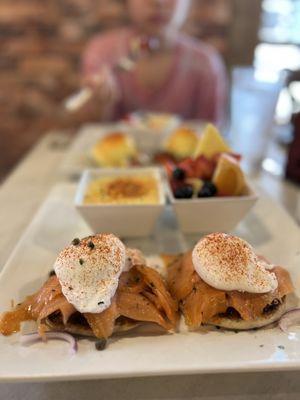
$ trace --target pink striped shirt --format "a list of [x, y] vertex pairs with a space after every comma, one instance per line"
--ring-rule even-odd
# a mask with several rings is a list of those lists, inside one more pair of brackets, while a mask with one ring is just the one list
[[[115, 72], [121, 92], [121, 99], [114, 111], [113, 119], [118, 119], [130, 112], [140, 109], [152, 111], [171, 112], [179, 115], [186, 119], [203, 119], [218, 123], [223, 119], [225, 110], [227, 82], [225, 70], [222, 60], [214, 49], [207, 45], [183, 34], [179, 34], [177, 38], [170, 72], [159, 89], [150, 90], [142, 86], [138, 81], [135, 70], [128, 72]], [[103, 64], [114, 65], [122, 56], [127, 55], [130, 41], [134, 33], [129, 29], [125, 28], [97, 35], [89, 43], [83, 56], [82, 71], [84, 76], [96, 73]]]

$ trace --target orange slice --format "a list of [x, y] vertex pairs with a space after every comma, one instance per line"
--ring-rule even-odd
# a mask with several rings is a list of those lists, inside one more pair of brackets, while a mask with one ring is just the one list
[[232, 157], [226, 154], [222, 154], [220, 157], [213, 176], [213, 182], [216, 186], [218, 190], [218, 194], [224, 196], [237, 196], [241, 195], [245, 187], [245, 179], [244, 174], [238, 162]]
[[204, 156], [208, 159], [210, 159], [219, 153], [228, 153], [232, 151], [225, 141], [218, 130], [215, 126], [211, 124], [207, 124], [200, 138], [197, 146], [194, 153], [193, 157], [196, 158], [200, 156]]

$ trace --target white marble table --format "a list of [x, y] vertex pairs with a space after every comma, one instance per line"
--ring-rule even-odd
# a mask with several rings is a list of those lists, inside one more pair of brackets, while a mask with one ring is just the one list
[[[17, 399], [28, 400], [61, 399], [70, 400], [99, 398], [113, 400], [118, 399], [207, 399], [214, 400], [218, 399], [251, 400], [283, 399], [292, 400], [300, 399], [300, 372], [293, 372], [226, 374], [176, 377], [165, 377], [96, 381], [48, 383], [36, 383], [0, 384], [0, 400], [13, 400]], [[47, 194], [51, 187], [62, 179], [59, 175], [58, 168], [71, 138], [63, 132], [55, 132], [44, 137], [18, 166], [0, 187], [0, 269], [1, 269], [24, 229]], [[255, 181], [262, 185], [267, 192], [287, 209], [292, 216], [300, 222], [300, 190], [293, 185], [282, 181], [265, 173], [260, 173], [255, 177]]]

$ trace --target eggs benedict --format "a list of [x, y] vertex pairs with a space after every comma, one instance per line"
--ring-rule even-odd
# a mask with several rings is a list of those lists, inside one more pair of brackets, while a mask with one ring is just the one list
[[154, 323], [166, 331], [174, 330], [177, 320], [177, 304], [168, 291], [162, 278], [158, 272], [146, 266], [144, 258], [140, 251], [126, 248], [119, 238], [112, 234], [99, 234], [81, 239], [75, 238], [72, 243], [60, 252], [54, 264], [54, 271], [41, 288], [34, 294], [28, 297], [12, 311], [4, 313], [0, 320], [0, 333], [8, 335], [20, 330], [21, 321], [33, 320], [37, 321], [41, 335], [45, 330], [63, 331], [75, 334], [106, 339], [116, 332], [130, 329], [141, 323]]
[[186, 323], [190, 329], [196, 329], [203, 325], [213, 325], [229, 329], [242, 330], [261, 327], [276, 321], [286, 311], [288, 298], [293, 292], [293, 286], [288, 271], [278, 266], [272, 265], [263, 258], [256, 255], [253, 248], [241, 238], [223, 233], [215, 233], [206, 236], [199, 241], [193, 249], [175, 260], [168, 268], [168, 281], [170, 292], [178, 302]]

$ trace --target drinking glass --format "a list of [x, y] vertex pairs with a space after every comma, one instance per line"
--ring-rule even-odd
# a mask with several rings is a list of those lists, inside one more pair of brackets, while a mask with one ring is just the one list
[[231, 115], [230, 138], [233, 149], [237, 152], [242, 154], [243, 158], [243, 166], [249, 172], [256, 170], [261, 164], [264, 158], [271, 135], [277, 101], [285, 80], [284, 74], [280, 74], [276, 80], [269, 81], [260, 76], [259, 72], [251, 67], [237, 67], [233, 69], [232, 76], [231, 107]]

